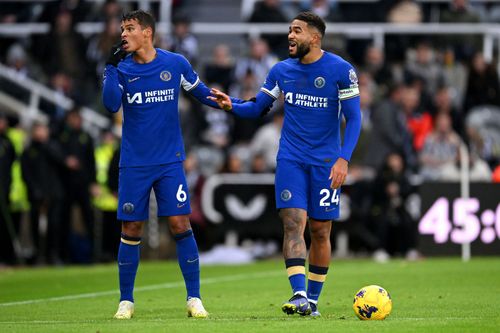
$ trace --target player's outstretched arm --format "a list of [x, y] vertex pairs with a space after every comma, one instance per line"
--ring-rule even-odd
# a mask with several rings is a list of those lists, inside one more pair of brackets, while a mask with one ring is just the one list
[[[201, 103], [217, 109], [221, 108], [219, 104], [211, 99], [207, 98], [207, 96], [209, 97], [211, 93], [211, 90], [202, 82], [198, 80], [198, 81], [195, 87], [188, 91], [194, 97]], [[237, 104], [246, 102], [245, 100], [237, 99], [239, 98], [229, 97], [231, 102]]]
[[275, 99], [263, 92], [262, 91], [257, 94], [256, 97], [248, 101], [238, 102], [242, 100], [240, 100], [237, 102], [231, 97], [224, 93], [214, 88], [210, 91], [212, 95], [207, 97], [210, 100], [218, 104], [219, 107], [224, 110], [232, 113], [243, 118], [256, 118], [264, 115], [268, 113]]

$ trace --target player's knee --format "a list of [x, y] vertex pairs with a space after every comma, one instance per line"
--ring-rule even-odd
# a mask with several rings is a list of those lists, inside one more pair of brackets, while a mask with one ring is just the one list
[[304, 223], [300, 217], [292, 214], [280, 214], [282, 219], [285, 234], [303, 234], [304, 228]]
[[143, 223], [144, 222], [123, 222], [122, 225], [122, 233], [123, 233], [128, 236], [133, 237], [142, 237]]
[[168, 222], [169, 220], [169, 227], [172, 234], [175, 235], [183, 233], [191, 229], [191, 227], [189, 219], [187, 215], [183, 215], [181, 216], [175, 216], [169, 217]]
[[310, 225], [310, 230], [311, 238], [315, 240], [317, 242], [326, 242], [330, 240], [331, 227], [327, 223], [329, 222], [326, 222], [322, 224], [324, 225]]

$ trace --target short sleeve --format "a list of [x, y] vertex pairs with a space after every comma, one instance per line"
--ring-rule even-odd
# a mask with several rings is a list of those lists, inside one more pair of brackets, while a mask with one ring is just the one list
[[261, 87], [261, 91], [265, 93], [275, 99], [277, 99], [279, 96], [281, 92], [278, 82], [278, 64], [272, 67], [265, 81], [263, 86]]
[[338, 81], [338, 88], [339, 100], [344, 100], [359, 96], [359, 92], [358, 81], [357, 75], [353, 67], [348, 62], [344, 62], [340, 64], [339, 78]]

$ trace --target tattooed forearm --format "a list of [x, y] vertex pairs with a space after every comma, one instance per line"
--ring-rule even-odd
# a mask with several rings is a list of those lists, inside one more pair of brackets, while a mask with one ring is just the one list
[[303, 209], [290, 208], [280, 210], [280, 216], [283, 222], [284, 230], [283, 255], [285, 259], [292, 258], [306, 258], [307, 252], [306, 245], [304, 239], [304, 232], [306, 224], [306, 213]]

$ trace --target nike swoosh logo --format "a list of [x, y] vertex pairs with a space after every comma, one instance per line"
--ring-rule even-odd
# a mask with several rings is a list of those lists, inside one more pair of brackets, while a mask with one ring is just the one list
[[188, 263], [193, 263], [199, 260], [199, 258], [197, 258], [193, 260], [188, 259], [187, 262]]
[[177, 204], [177, 208], [181, 208], [186, 205], [185, 203], [183, 204]]
[[121, 266], [130, 265], [133, 263], [125, 263], [119, 262], [118, 265]]
[[136, 77], [132, 79], [129, 79], [128, 82], [130, 83], [140, 79], [140, 77]]
[[299, 303], [299, 306], [302, 307], [308, 304], [306, 303]]
[[332, 211], [336, 209], [336, 207], [332, 208], [325, 208], [325, 211], [328, 212]]

